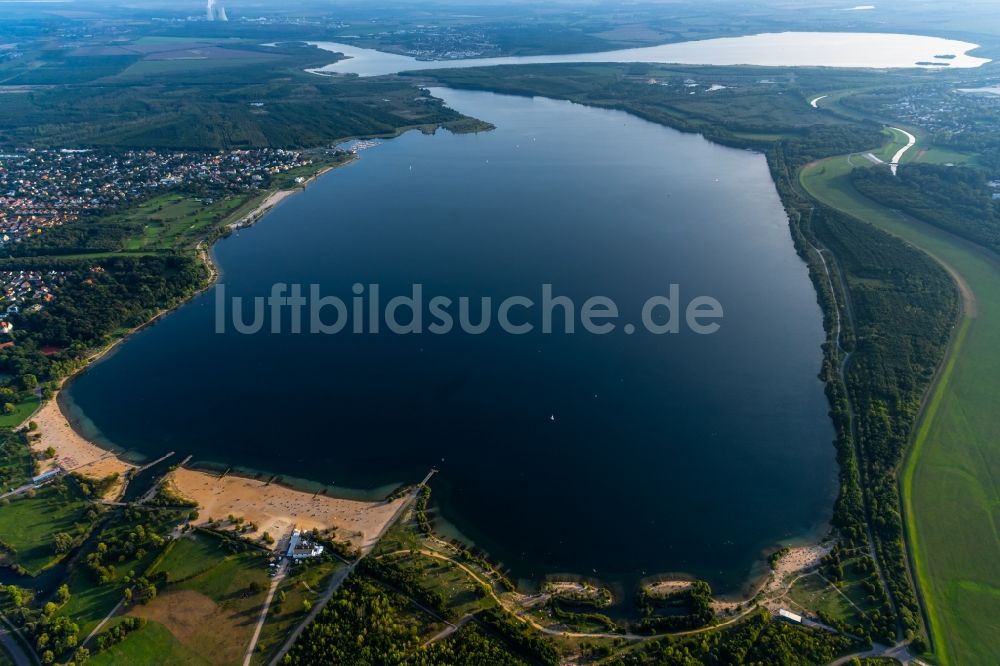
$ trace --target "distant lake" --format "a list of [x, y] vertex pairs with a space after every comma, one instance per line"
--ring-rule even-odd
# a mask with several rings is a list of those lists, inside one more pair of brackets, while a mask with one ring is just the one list
[[978, 48], [977, 44], [934, 37], [883, 33], [785, 32], [674, 43], [658, 46], [589, 53], [423, 61], [407, 56], [331, 42], [309, 42], [323, 49], [345, 54], [348, 58], [311, 71], [319, 73], [357, 74], [361, 76], [375, 76], [415, 70], [522, 64], [637, 62], [702, 65], [812, 66], [858, 68], [897, 68], [922, 67], [975, 68], [991, 61], [967, 55], [968, 51]]
[[267, 296], [274, 282], [320, 284], [324, 293], [350, 298], [353, 283], [380, 283], [383, 301], [422, 282], [426, 294], [536, 297], [543, 282], [580, 303], [590, 295], [609, 295], [634, 320], [644, 300], [677, 283], [683, 300], [706, 294], [724, 305], [723, 326], [715, 335], [531, 334], [367, 335], [215, 334], [213, 288], [129, 340], [72, 382], [63, 396], [88, 433], [152, 459], [167, 451], [348, 488], [379, 488], [420, 479], [433, 464], [442, 470], [432, 481], [436, 506], [447, 523], [526, 579], [552, 572], [576, 572], [626, 584], [655, 572], [684, 571], [705, 578], [721, 591], [738, 589], [766, 548], [816, 530], [829, 518], [836, 489], [834, 434], [819, 373], [823, 335], [821, 315], [806, 267], [794, 250], [787, 220], [762, 155], [719, 145], [617, 112], [545, 99], [437, 89], [432, 92], [463, 113], [496, 123], [496, 131], [472, 135], [409, 133], [363, 152], [361, 160], [326, 175], [270, 212], [258, 224], [216, 244], [215, 253], [228, 296]]

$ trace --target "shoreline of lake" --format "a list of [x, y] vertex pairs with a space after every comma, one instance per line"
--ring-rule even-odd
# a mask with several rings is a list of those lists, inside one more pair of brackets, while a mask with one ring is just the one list
[[[746, 578], [740, 588], [755, 587], [761, 579], [761, 575], [766, 576], [766, 569], [762, 567], [766, 554], [783, 543], [787, 542], [787, 539], [783, 539], [779, 542], [775, 542], [769, 550], [759, 552], [756, 558], [756, 563], [751, 568], [751, 575], [748, 581]], [[198, 473], [205, 474], [206, 478], [216, 479], [217, 475], [209, 473], [200, 472]], [[303, 500], [311, 495], [307, 492], [300, 492], [300, 496]], [[814, 535], [819, 528], [815, 526], [808, 531]], [[261, 469], [266, 469], [266, 466], [262, 464], [252, 465]], [[220, 460], [228, 460], [228, 458], [218, 456], [213, 459]], [[491, 549], [487, 547], [486, 551], [491, 553]], [[678, 570], [675, 566], [670, 568], [674, 570]], [[337, 492], [336, 487], [333, 492]]]
[[677, 65], [895, 69], [954, 69], [977, 68], [989, 63], [990, 59], [967, 55], [982, 46], [974, 43], [929, 36], [895, 33], [787, 31], [783, 32], [667, 43], [662, 45], [586, 53], [453, 59], [449, 60], [419, 60], [413, 57], [335, 42], [309, 41], [305, 43], [346, 57], [322, 67], [306, 70], [317, 75], [355, 74], [362, 77], [424, 70], [537, 64], [598, 63], [629, 63], [638, 62]]

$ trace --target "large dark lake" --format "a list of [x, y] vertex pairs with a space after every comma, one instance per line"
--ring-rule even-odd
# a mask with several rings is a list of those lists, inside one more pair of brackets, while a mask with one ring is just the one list
[[714, 296], [724, 308], [721, 330], [711, 335], [635, 332], [509, 335], [494, 327], [483, 335], [305, 334], [215, 334], [215, 288], [124, 343], [116, 352], [73, 381], [64, 395], [86, 433], [149, 458], [167, 452], [360, 490], [419, 480], [433, 464], [441, 469], [432, 484], [442, 519], [525, 578], [567, 571], [623, 582], [658, 572], [690, 572], [729, 592], [741, 585], [766, 548], [815, 530], [829, 517], [836, 488], [832, 425], [820, 380], [822, 318], [805, 266], [794, 251], [788, 224], [762, 155], [723, 147], [619, 113], [549, 100], [437, 89], [450, 106], [498, 125], [495, 131], [473, 135], [409, 133], [370, 150], [282, 203], [255, 226], [218, 243], [215, 252], [228, 296], [268, 296], [273, 282], [312, 284], [349, 301], [353, 283], [379, 283], [383, 301], [421, 282], [425, 295], [540, 298], [542, 283], [580, 303], [592, 295], [614, 298], [625, 321], [638, 322], [643, 301], [678, 284], [682, 305], [696, 296]]

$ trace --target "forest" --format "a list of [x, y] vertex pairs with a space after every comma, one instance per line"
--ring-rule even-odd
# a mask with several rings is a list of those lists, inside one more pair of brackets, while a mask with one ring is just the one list
[[68, 277], [55, 300], [39, 313], [13, 315], [15, 345], [0, 350], [0, 371], [12, 375], [16, 385], [23, 386], [39, 382], [57, 382], [83, 365], [88, 351], [106, 344], [122, 331], [143, 325], [163, 309], [180, 303], [204, 283], [207, 273], [202, 263], [192, 255], [167, 254], [147, 256], [109, 256], [95, 262], [82, 259], [53, 257], [0, 260], [0, 265], [13, 269], [28, 265], [37, 269], [67, 271]]
[[538, 658], [525, 660], [518, 656], [503, 642], [489, 635], [476, 624], [470, 624], [444, 640], [436, 642], [421, 651], [418, 631], [429, 619], [414, 615], [407, 610], [408, 599], [355, 574], [347, 580], [315, 621], [306, 630], [282, 663], [288, 666], [310, 666], [321, 663], [351, 664], [357, 666], [391, 666], [404, 663], [422, 666], [444, 666], [450, 664], [488, 664], [500, 666], [523, 666], [538, 663]]
[[[244, 44], [239, 49], [256, 57], [228, 60], [226, 66], [210, 66], [199, 60], [179, 61], [186, 66], [152, 64], [141, 76], [129, 76], [126, 68], [132, 62], [120, 62], [122, 71], [82, 85], [72, 79], [74, 69], [60, 69], [58, 85], [35, 88], [22, 94], [0, 96], [0, 145], [76, 147], [183, 149], [203, 150], [270, 147], [293, 148], [323, 146], [355, 136], [393, 135], [403, 128], [449, 125], [457, 129], [487, 127], [448, 108], [424, 91], [415, 91], [410, 82], [389, 78], [324, 77], [302, 71], [335, 61], [334, 54], [301, 44], [268, 48]], [[75, 68], [91, 58], [74, 58]]]
[[898, 169], [898, 177], [894, 177], [887, 169], [856, 169], [851, 174], [851, 181], [855, 188], [863, 194], [888, 206], [905, 212], [921, 220], [995, 251], [1000, 251], [1000, 199], [993, 199], [993, 194], [1000, 191], [990, 187], [983, 171], [965, 167], [950, 167], [927, 164], [907, 164]]

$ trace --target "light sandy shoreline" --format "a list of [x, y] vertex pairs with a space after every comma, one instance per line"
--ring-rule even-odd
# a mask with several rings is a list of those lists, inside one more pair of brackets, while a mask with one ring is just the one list
[[[347, 539], [360, 548], [374, 540], [396, 511], [402, 498], [389, 502], [360, 501], [329, 497], [235, 476], [220, 479], [214, 474], [180, 468], [172, 472], [168, 482], [178, 494], [199, 504], [200, 522], [207, 522], [208, 518], [224, 519], [229, 515], [238, 516], [257, 525], [259, 529], [249, 536], [260, 536], [265, 530], [278, 540], [294, 529], [337, 529], [337, 539]], [[60, 466], [66, 471], [97, 480], [118, 473], [119, 481], [108, 492], [104, 498], [118, 498], [124, 489], [127, 473], [139, 468], [79, 434], [63, 411], [55, 395], [39, 408], [23, 425], [33, 421], [38, 427], [31, 441], [31, 449], [39, 454], [51, 448], [56, 456], [41, 463], [41, 472]], [[243, 226], [253, 223], [284, 199], [298, 192], [335, 167], [330, 166], [320, 170], [296, 188], [271, 192], [236, 225]], [[99, 360], [129, 337], [130, 333], [91, 356], [90, 362]], [[209, 287], [218, 275], [207, 252], [199, 246], [198, 251], [211, 272]], [[131, 332], [140, 330], [168, 312], [164, 310], [151, 320]]]
[[31, 448], [39, 454], [51, 447], [57, 453], [53, 459], [42, 461], [41, 469], [42, 473], [58, 465], [68, 472], [77, 473], [92, 479], [102, 479], [113, 474], [119, 474], [119, 482], [110, 489], [107, 496], [116, 498], [125, 484], [125, 474], [136, 467], [119, 458], [115, 453], [100, 447], [81, 436], [72, 426], [60, 408], [55, 396], [41, 407], [29, 420], [37, 424], [39, 438], [31, 440]]
[[361, 501], [317, 495], [262, 481], [235, 476], [219, 477], [213, 474], [181, 468], [171, 472], [167, 482], [174, 493], [198, 503], [200, 513], [197, 524], [205, 524], [211, 519], [224, 521], [230, 514], [255, 524], [258, 529], [247, 535], [256, 537], [266, 532], [276, 538], [287, 535], [294, 528], [305, 530], [334, 528], [337, 540], [348, 539], [355, 546], [363, 548], [373, 543], [404, 501], [405, 496], [389, 502]]
[[[175, 494], [198, 503], [199, 510], [198, 524], [208, 523], [210, 519], [223, 520], [232, 515], [257, 525], [257, 531], [246, 533], [253, 538], [267, 532], [276, 539], [286, 536], [293, 529], [335, 529], [337, 540], [345, 539], [362, 548], [372, 543], [397, 511], [402, 498], [389, 502], [355, 500], [324, 496], [234, 475], [220, 478], [217, 474], [182, 468], [170, 472], [167, 482]], [[41, 472], [58, 464], [66, 470], [96, 480], [118, 473], [120, 480], [104, 497], [111, 498], [120, 496], [127, 473], [139, 468], [77, 433], [54, 396], [28, 419], [37, 423], [39, 439], [32, 439], [31, 448], [39, 453], [51, 447], [57, 452], [53, 459], [42, 463]], [[335, 168], [331, 166], [323, 169], [294, 189], [273, 191], [237, 223], [231, 224], [229, 228], [248, 226], [286, 198], [302, 190], [320, 176]], [[793, 570], [801, 570], [804, 563], [796, 556], [782, 558], [792, 568], [772, 577], [780, 580]], [[198, 248], [213, 276], [205, 288], [211, 287], [217, 275], [206, 248]], [[93, 356], [91, 361], [101, 358], [130, 336], [126, 335]], [[689, 581], [660, 582], [662, 587], [690, 585]], [[137, 332], [171, 310], [167, 309], [134, 330]], [[821, 546], [810, 546], [805, 549], [817, 549]], [[723, 602], [728, 606], [739, 602]]]
[[348, 164], [354, 160], [349, 160], [343, 164], [326, 166], [291, 189], [275, 190], [268, 194], [258, 205], [239, 220], [228, 225], [227, 229], [234, 230], [250, 226], [286, 198], [298, 192], [302, 191], [310, 184], [326, 173], [338, 167]]
[[[404, 500], [399, 498], [391, 502], [353, 500], [319, 495], [257, 480], [231, 475], [220, 478], [215, 474], [182, 468], [172, 471], [167, 482], [173, 492], [198, 504], [200, 514], [196, 524], [208, 523], [209, 519], [224, 520], [231, 514], [258, 525], [257, 531], [245, 533], [250, 537], [258, 537], [267, 532], [276, 539], [287, 536], [292, 530], [335, 529], [337, 540], [348, 540], [357, 547], [364, 547], [373, 542]], [[50, 447], [57, 452], [54, 458], [43, 463], [42, 472], [58, 464], [66, 471], [97, 480], [113, 474], [119, 474], [119, 482], [112, 487], [105, 497], [116, 498], [122, 493], [127, 473], [139, 468], [80, 435], [72, 426], [54, 398], [45, 403], [30, 420], [37, 424], [39, 437], [31, 442], [32, 450], [41, 453]]]
[[289, 196], [300, 190], [295, 189], [290, 190], [277, 190], [271, 193], [264, 199], [251, 211], [239, 220], [228, 225], [227, 228], [233, 230], [249, 226], [261, 217], [272, 208]]
[[774, 564], [773, 572], [764, 585], [762, 591], [764, 595], [764, 606], [776, 613], [779, 608], [786, 607], [785, 596], [790, 589], [795, 580], [803, 574], [818, 567], [823, 559], [833, 548], [833, 543], [821, 543], [792, 547], [780, 558]]

